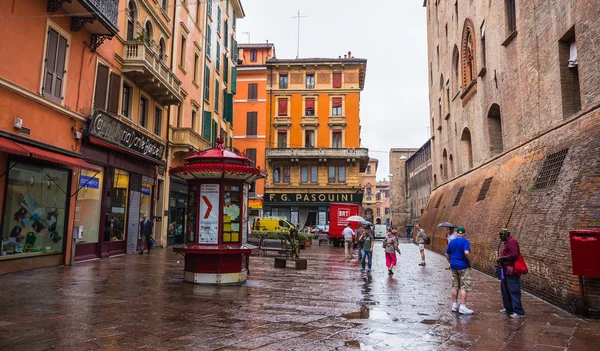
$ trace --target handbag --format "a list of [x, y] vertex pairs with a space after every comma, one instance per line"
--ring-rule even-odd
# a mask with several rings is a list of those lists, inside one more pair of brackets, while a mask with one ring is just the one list
[[385, 249], [387, 246], [387, 239], [388, 238], [384, 239], [382, 243], [382, 247]]
[[528, 268], [523, 256], [519, 253], [519, 254], [514, 264], [514, 274], [518, 276], [529, 273], [528, 272]]

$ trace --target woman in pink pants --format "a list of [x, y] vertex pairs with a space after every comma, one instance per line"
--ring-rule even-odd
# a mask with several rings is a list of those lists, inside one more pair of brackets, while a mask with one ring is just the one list
[[388, 274], [393, 276], [393, 267], [395, 267], [397, 263], [397, 259], [396, 252], [400, 253], [398, 246], [397, 230], [393, 230], [387, 233], [385, 240], [384, 238], [385, 247], [386, 266], [388, 267]]

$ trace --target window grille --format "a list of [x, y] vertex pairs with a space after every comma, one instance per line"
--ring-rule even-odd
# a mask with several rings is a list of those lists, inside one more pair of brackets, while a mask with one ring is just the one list
[[457, 206], [460, 202], [460, 200], [464, 191], [465, 187], [464, 186], [459, 189], [453, 204], [453, 206]]
[[477, 201], [481, 201], [484, 200], [489, 189], [493, 177], [488, 177], [490, 178], [485, 179], [483, 183], [477, 198]]
[[568, 152], [568, 149], [564, 149], [557, 152], [546, 156], [544, 163], [533, 188], [537, 189], [541, 189], [548, 188], [555, 184], [557, 180], [561, 170], [563, 164]]
[[438, 208], [440, 204], [443, 197], [443, 193], [442, 195], [439, 196], [441, 197], [439, 197], [437, 202], [435, 208]]

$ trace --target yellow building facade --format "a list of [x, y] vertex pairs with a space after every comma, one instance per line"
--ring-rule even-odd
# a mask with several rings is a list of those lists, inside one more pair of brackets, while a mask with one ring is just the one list
[[359, 205], [363, 202], [359, 173], [365, 170], [369, 161], [368, 150], [360, 147], [360, 93], [364, 87], [367, 59], [355, 59], [349, 55], [345, 58], [329, 59], [274, 59], [267, 61], [267, 115], [269, 119], [265, 133], [267, 139], [266, 166], [269, 176], [266, 181], [263, 210], [266, 216], [283, 216], [301, 227], [319, 224], [327, 224], [329, 220], [329, 204], [334, 203], [353, 203]]

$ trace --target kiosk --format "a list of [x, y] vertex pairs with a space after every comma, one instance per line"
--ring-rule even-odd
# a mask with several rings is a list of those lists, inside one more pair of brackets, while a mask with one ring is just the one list
[[251, 160], [245, 156], [225, 149], [222, 140], [218, 140], [214, 148], [193, 154], [185, 158], [185, 165], [171, 169], [169, 173], [185, 179], [188, 184], [188, 215], [185, 230], [185, 244], [173, 247], [174, 252], [183, 254], [185, 258], [184, 281], [202, 284], [242, 284], [246, 281], [248, 273], [249, 255], [254, 247], [247, 244], [248, 222], [248, 193], [249, 185], [258, 179], [266, 178], [266, 172], [254, 167]]

